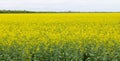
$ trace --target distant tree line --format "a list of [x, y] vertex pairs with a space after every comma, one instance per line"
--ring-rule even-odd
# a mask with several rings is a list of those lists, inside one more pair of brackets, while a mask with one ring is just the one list
[[53, 11], [33, 11], [21, 10], [0, 10], [0, 13], [120, 13], [120, 12], [95, 12], [97, 11], [91, 12], [86, 12], [74, 11], [59, 11], [61, 12]]
[[36, 13], [34, 11], [30, 11], [22, 10], [0, 10], [0, 13]]
[[0, 13], [71, 13], [69, 12], [73, 13], [70, 11], [61, 11], [63, 12], [59, 11], [61, 12], [53, 11], [33, 11], [21, 10], [0, 10]]

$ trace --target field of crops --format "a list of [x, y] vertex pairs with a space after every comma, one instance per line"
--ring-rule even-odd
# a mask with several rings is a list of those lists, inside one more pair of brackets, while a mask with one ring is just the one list
[[50, 13], [46, 14], [42, 13], [44, 14], [0, 14], [0, 61], [120, 61], [120, 13]]

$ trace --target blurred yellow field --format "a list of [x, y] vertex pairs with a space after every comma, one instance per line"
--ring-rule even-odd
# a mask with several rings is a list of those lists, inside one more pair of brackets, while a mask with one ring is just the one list
[[45, 13], [41, 14], [37, 13], [39, 14], [0, 14], [0, 61], [120, 61], [120, 13]]

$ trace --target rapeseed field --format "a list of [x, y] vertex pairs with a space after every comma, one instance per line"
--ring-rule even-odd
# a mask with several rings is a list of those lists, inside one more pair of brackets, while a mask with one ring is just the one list
[[42, 14], [37, 13], [35, 14], [0, 14], [0, 61], [120, 61], [120, 13], [40, 13]]

